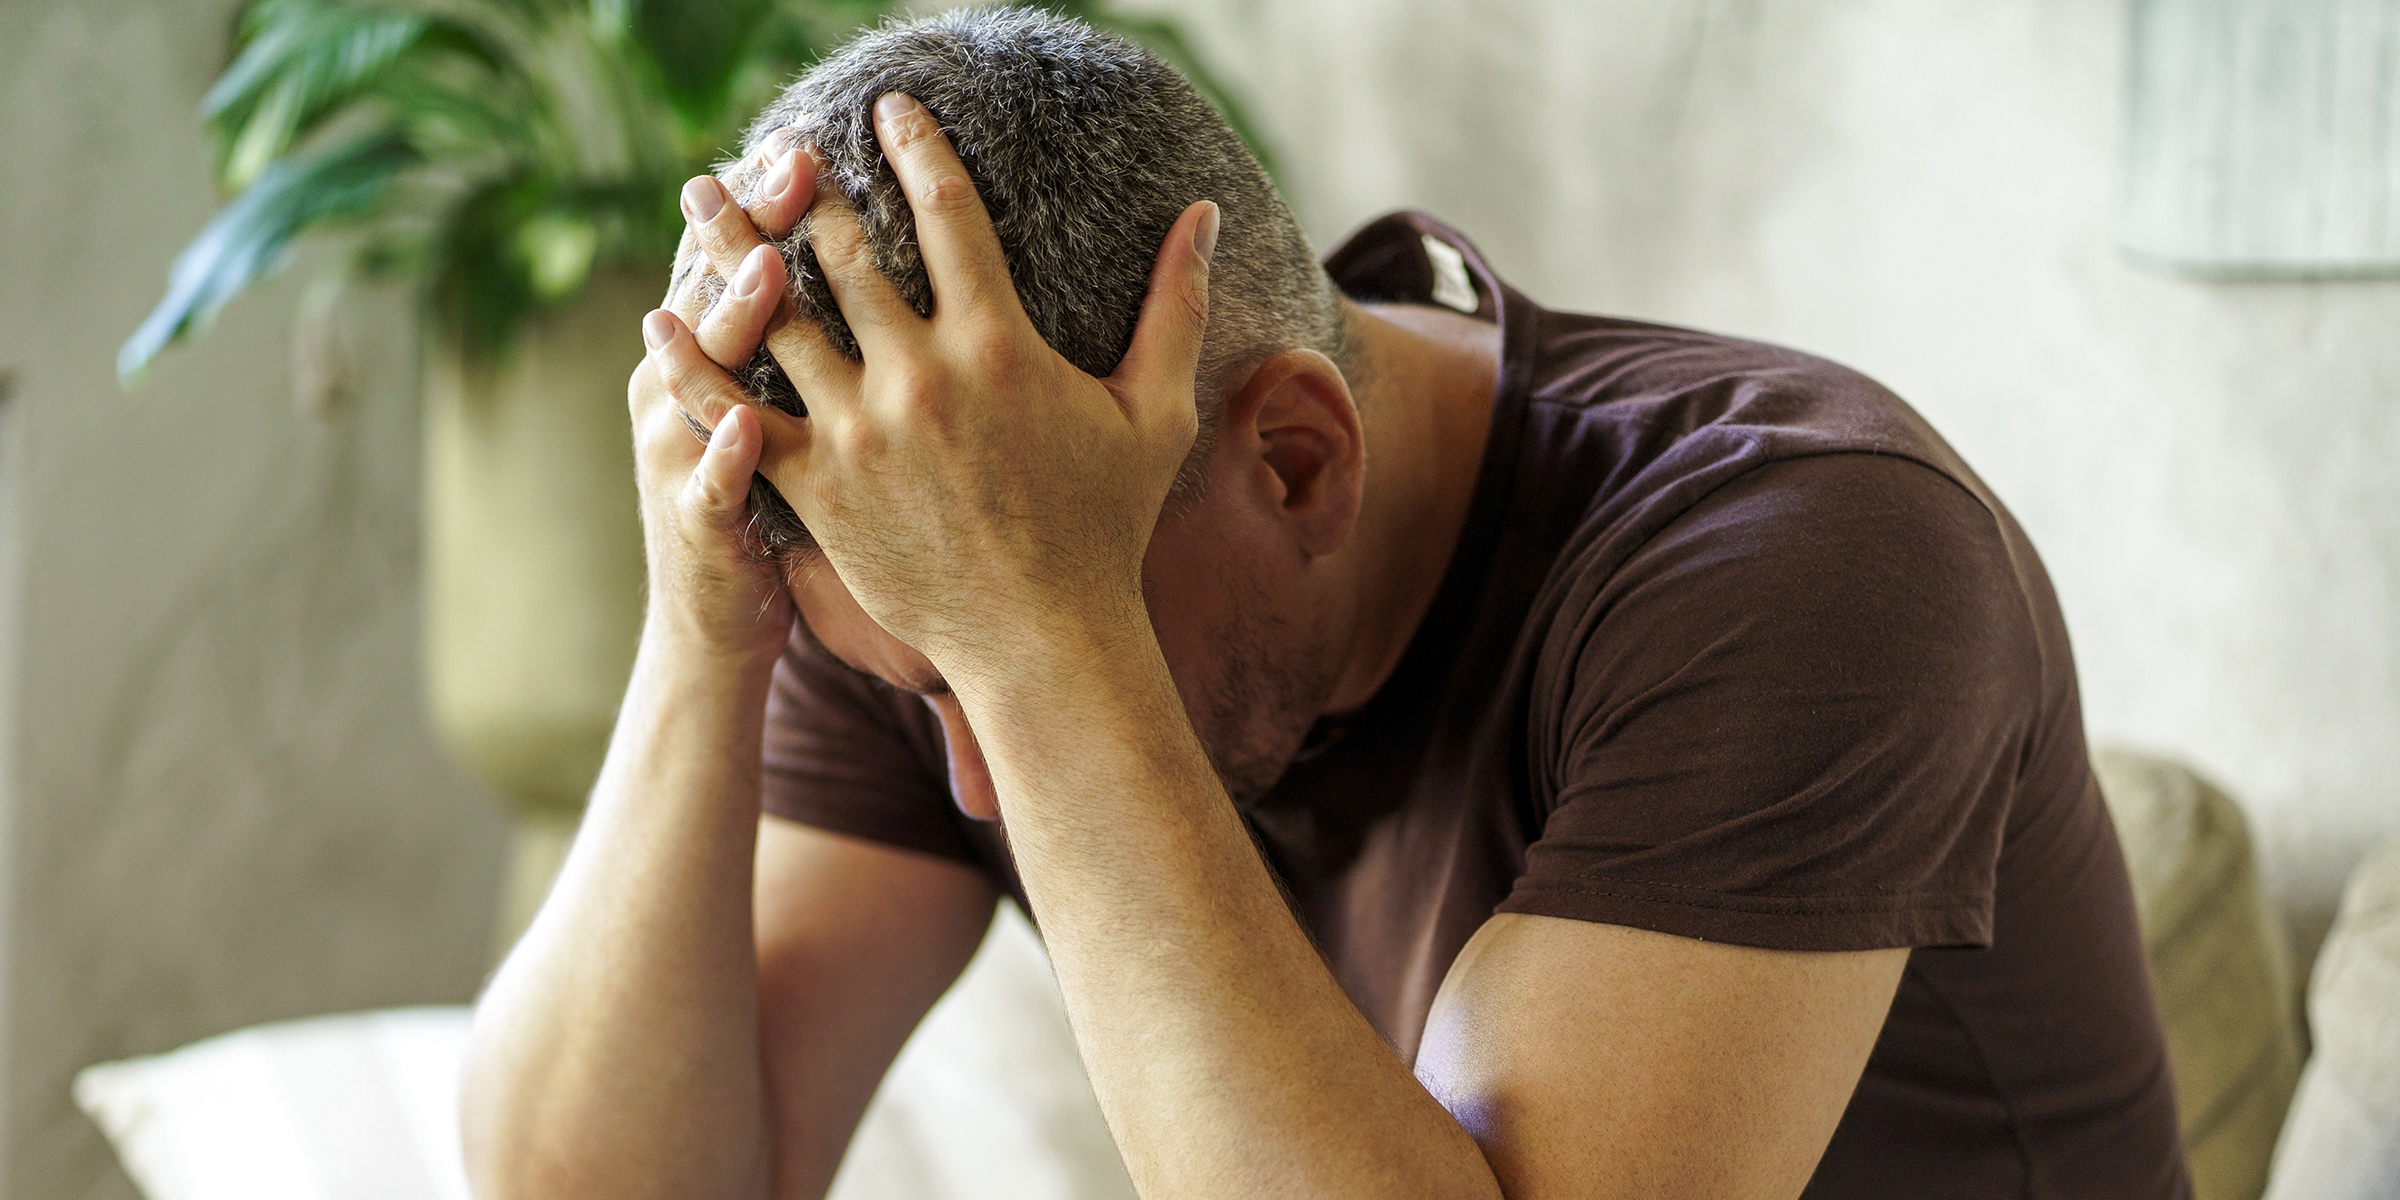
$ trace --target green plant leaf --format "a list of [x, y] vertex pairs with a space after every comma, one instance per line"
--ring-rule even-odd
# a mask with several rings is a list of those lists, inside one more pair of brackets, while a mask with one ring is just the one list
[[600, 238], [600, 229], [591, 219], [559, 211], [543, 212], [521, 224], [516, 233], [513, 250], [526, 260], [527, 280], [535, 297], [544, 302], [556, 302], [577, 293], [589, 276]]
[[408, 53], [431, 25], [420, 13], [318, 0], [265, 0], [250, 9], [243, 22], [249, 36], [243, 50], [202, 100], [201, 117], [218, 131], [221, 147], [220, 176], [228, 190], [241, 190], [325, 116], [356, 98], [383, 70]]
[[431, 296], [440, 330], [457, 345], [470, 362], [492, 362], [505, 358], [517, 332], [541, 305], [527, 261], [519, 248], [519, 235], [525, 225], [544, 210], [550, 183], [548, 177], [525, 171], [487, 181], [463, 198], [445, 224], [444, 239], [435, 252]]
[[386, 130], [372, 133], [315, 156], [271, 163], [248, 189], [226, 205], [175, 261], [165, 296], [122, 347], [116, 363], [121, 382], [130, 388], [160, 351], [198, 325], [206, 324], [234, 295], [280, 266], [290, 241], [311, 229], [372, 211], [396, 174], [420, 161], [412, 147], [399, 134]]
[[395, 63], [376, 80], [372, 107], [386, 120], [407, 131], [413, 144], [429, 160], [452, 162], [532, 157], [531, 132], [539, 103], [522, 79], [495, 69], [489, 61], [432, 33], [406, 58]]
[[678, 114], [689, 128], [702, 129], [726, 123], [725, 103], [729, 87], [762, 20], [771, 7], [771, 0], [618, 0], [628, 5], [630, 30], [653, 64]]
[[[421, 281], [437, 328], [475, 358], [500, 358], [528, 319], [571, 302], [595, 268], [664, 266], [683, 229], [675, 198], [682, 182], [734, 146], [754, 109], [828, 48], [903, 6], [893, 0], [247, 0], [238, 54], [203, 102], [202, 115], [217, 141], [220, 175], [236, 195], [176, 261], [165, 297], [119, 352], [120, 375], [130, 385], [164, 348], [206, 324], [233, 295], [276, 269], [293, 240], [339, 222], [365, 226], [366, 236], [346, 255], [350, 270]], [[1186, 71], [1262, 156], [1265, 146], [1167, 21], [1116, 17], [1101, 0], [1051, 0], [1055, 7], [1132, 36]]]
[[[825, 52], [862, 29], [895, 12], [901, 6], [893, 0], [779, 0], [762, 26], [754, 54], [756, 65], [777, 76], [772, 82], [777, 89], [791, 81], [791, 77], [823, 56]], [[752, 114], [743, 111], [734, 115], [745, 119]]]

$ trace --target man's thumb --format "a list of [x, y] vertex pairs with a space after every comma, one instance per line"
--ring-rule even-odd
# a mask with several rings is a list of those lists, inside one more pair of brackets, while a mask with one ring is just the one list
[[1220, 210], [1213, 201], [1199, 201], [1185, 210], [1162, 243], [1130, 348], [1113, 377], [1134, 395], [1146, 395], [1174, 381], [1191, 384], [1207, 324], [1210, 266], [1219, 230]]

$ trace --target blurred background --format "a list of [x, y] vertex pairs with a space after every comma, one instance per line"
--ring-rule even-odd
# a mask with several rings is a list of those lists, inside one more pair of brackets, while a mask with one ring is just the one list
[[[193, 116], [240, 46], [236, 0], [6, 0], [0, 34], [0, 1198], [129, 1198], [133, 1188], [67, 1091], [78, 1068], [277, 1018], [470, 997], [558, 838], [629, 657], [639, 571], [620, 436], [623, 373], [641, 353], [631, 322], [659, 290], [640, 229], [595, 218], [588, 246], [529, 217], [516, 351], [486, 364], [417, 296], [410, 265], [344, 278], [357, 246], [304, 238], [294, 264], [226, 306], [204, 337], [164, 349], [129, 395], [117, 377], [119, 350], [159, 303], [175, 255], [211, 222], [243, 166]], [[2302, 971], [2329, 926], [2344, 878], [2400, 826], [2400, 207], [2400, 115], [2374, 129], [2360, 188], [2384, 208], [2245, 217], [2239, 179], [2203, 220], [2155, 198], [2162, 179], [2226, 163], [2177, 147], [2212, 99], [2175, 56], [2224, 50], [2160, 0], [1122, 0], [1119, 19], [1163, 21], [1246, 117], [1320, 249], [1379, 211], [1417, 206], [1461, 227], [1516, 286], [1548, 305], [1660, 320], [1794, 345], [1868, 371], [1917, 405], [2012, 507], [2044, 555], [2071, 624], [2093, 741], [2157, 750], [2194, 765], [2240, 802]], [[473, 482], [525, 439], [489, 414], [532, 376], [596, 430], [581, 464], [534, 460], [510, 491]], [[547, 552], [589, 581], [571, 596], [492, 601], [462, 584]], [[576, 662], [574, 697], [506, 678], [515, 652], [548, 639]], [[605, 514], [599, 534], [501, 528], [546, 495]], [[2294, 153], [2289, 179], [2334, 170], [2265, 132], [2252, 140]], [[2269, 72], [2312, 69], [2309, 49], [2267, 47]], [[2389, 40], [2392, 5], [2351, 5], [2352, 18]], [[686, 110], [681, 153], [715, 152]]]

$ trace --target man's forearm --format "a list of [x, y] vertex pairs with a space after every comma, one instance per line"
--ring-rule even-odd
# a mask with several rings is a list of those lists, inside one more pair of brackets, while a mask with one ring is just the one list
[[758, 1038], [758, 997], [751, 886], [759, 809], [759, 751], [767, 670], [682, 650], [654, 627], [644, 639], [610, 751], [573, 848], [548, 900], [477, 1006], [467, 1066], [464, 1114], [470, 1167], [486, 1200], [558, 1196], [764, 1196], [771, 1150]]
[[1133, 655], [1115, 647], [1054, 660], [1114, 665], [1041, 676], [1038, 669], [986, 686], [956, 680], [997, 785], [1016, 860], [1052, 954], [1088, 1070], [1143, 1196], [1499, 1196], [1498, 1185], [1473, 1140], [1426, 1091], [1342, 992], [1291, 915], [1196, 740], [1153, 641]]

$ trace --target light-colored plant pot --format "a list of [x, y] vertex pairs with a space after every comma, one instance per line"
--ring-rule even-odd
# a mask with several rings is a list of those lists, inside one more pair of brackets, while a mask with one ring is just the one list
[[573, 308], [534, 324], [497, 369], [468, 368], [451, 345], [429, 346], [425, 361], [424, 518], [424, 656], [431, 723], [452, 754], [514, 805], [515, 835], [495, 938], [504, 950], [528, 923], [555, 873], [600, 765], [630, 670], [641, 623], [644, 563], [626, 405], [627, 377], [643, 355], [638, 320], [660, 302], [665, 280], [650, 275], [600, 274]]

